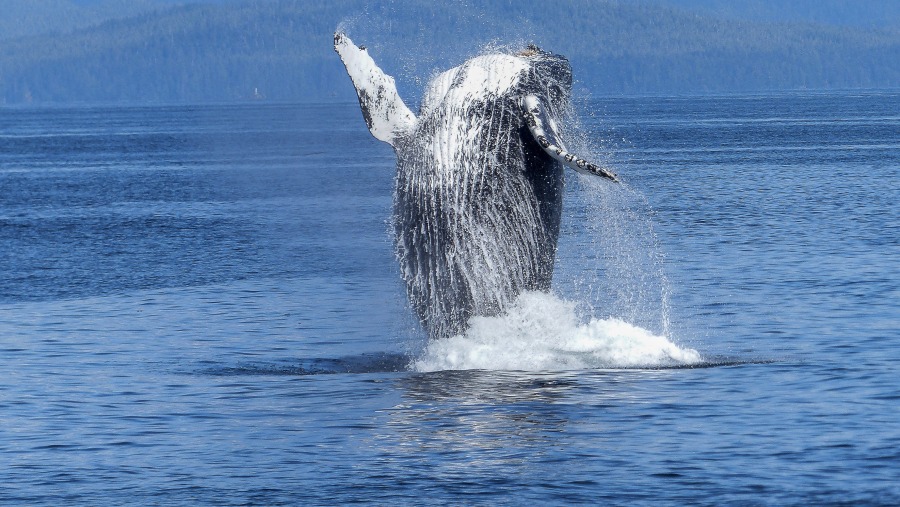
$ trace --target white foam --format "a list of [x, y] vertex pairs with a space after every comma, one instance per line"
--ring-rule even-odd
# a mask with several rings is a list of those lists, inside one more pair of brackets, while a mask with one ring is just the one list
[[563, 300], [554, 295], [540, 292], [522, 293], [505, 314], [494, 317], [473, 317], [465, 334], [430, 342], [421, 356], [413, 362], [412, 367], [419, 372], [476, 369], [537, 371], [554, 370], [674, 366], [697, 364], [703, 360], [696, 350], [678, 346], [666, 338], [618, 319], [591, 319], [585, 323], [579, 322], [574, 303]]

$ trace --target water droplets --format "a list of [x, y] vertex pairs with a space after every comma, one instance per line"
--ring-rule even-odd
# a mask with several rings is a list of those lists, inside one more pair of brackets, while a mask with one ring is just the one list
[[692, 349], [680, 347], [665, 337], [615, 318], [580, 321], [576, 314], [576, 304], [549, 293], [537, 292], [524, 292], [502, 315], [490, 317], [473, 317], [464, 333], [452, 337], [429, 342], [423, 354], [410, 365], [417, 371], [482, 369], [535, 371], [610, 368], [669, 367], [697, 365], [703, 362], [700, 354]]

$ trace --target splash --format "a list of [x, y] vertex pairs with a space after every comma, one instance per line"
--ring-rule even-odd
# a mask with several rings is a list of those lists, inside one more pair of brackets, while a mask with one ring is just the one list
[[419, 358], [413, 361], [411, 368], [420, 372], [475, 369], [536, 371], [612, 368], [668, 367], [693, 365], [702, 363], [701, 355], [693, 349], [680, 347], [666, 338], [618, 319], [592, 319], [581, 323], [576, 314], [575, 303], [561, 299], [553, 294], [538, 292], [525, 292], [519, 296], [512, 306], [503, 315], [492, 317], [472, 317], [467, 332], [449, 338], [431, 341]]
[[[408, 286], [411, 306], [428, 326], [432, 340], [462, 332], [448, 340], [431, 341], [418, 365], [426, 369], [430, 354], [461, 339], [470, 343], [493, 343], [489, 333], [496, 331], [500, 339], [511, 331], [507, 319], [519, 312], [530, 296], [514, 299], [523, 288], [545, 290], [552, 289], [578, 304], [542, 301], [551, 310], [547, 319], [567, 322], [563, 327], [537, 327], [540, 338], [518, 340], [538, 351], [545, 335], [551, 334], [559, 347], [548, 368], [663, 365], [664, 359], [636, 353], [645, 344], [659, 339], [681, 351], [664, 337], [673, 336], [670, 314], [670, 285], [664, 270], [664, 256], [651, 222], [652, 210], [646, 198], [625, 183], [614, 186], [589, 178], [565, 176], [575, 190], [567, 190], [559, 244], [559, 210], [550, 214], [555, 222], [535, 213], [518, 180], [494, 178], [485, 183], [484, 168], [501, 161], [512, 166], [518, 149], [486, 150], [487, 146], [515, 147], [515, 137], [495, 144], [500, 133], [507, 133], [516, 118], [510, 107], [486, 107], [483, 99], [525, 94], [521, 68], [503, 62], [521, 63], [507, 53], [524, 46], [500, 41], [541, 42], [525, 32], [499, 34], [487, 29], [492, 39], [461, 39], [463, 47], [430, 47], [426, 30], [413, 44], [406, 35], [393, 31], [390, 22], [401, 7], [389, 2], [370, 5], [370, 15], [347, 21], [339, 28], [371, 32], [360, 39], [375, 47], [379, 40], [389, 40], [406, 51], [384, 51], [386, 61], [400, 61], [404, 70], [396, 84], [421, 83], [425, 69], [432, 69], [421, 103], [417, 134], [398, 151], [399, 162], [393, 222], [402, 275]], [[601, 162], [611, 162], [607, 142], [596, 143], [594, 128], [584, 128], [571, 108], [561, 106], [554, 116], [568, 148]], [[572, 349], [574, 337], [583, 340], [607, 340], [607, 350], [593, 354]], [[478, 55], [437, 75], [438, 61], [458, 61], [474, 52]], [[434, 368], [482, 367], [443, 358]], [[553, 97], [548, 86], [526, 92]], [[691, 358], [672, 353], [674, 364]], [[488, 22], [477, 15], [465, 23]], [[538, 209], [557, 210], [555, 201]], [[517, 338], [507, 340], [510, 350], [515, 350]], [[400, 91], [400, 96], [415, 97], [417, 93]], [[626, 356], [615, 356], [613, 349], [625, 351]], [[489, 316], [468, 322], [471, 315]], [[517, 369], [520, 354], [510, 364]]]
[[558, 256], [559, 261], [554, 279], [554, 289], [572, 299], [579, 301], [586, 316], [615, 316], [638, 326], [652, 330], [657, 334], [669, 336], [683, 334], [674, 330], [671, 320], [670, 295], [672, 290], [665, 269], [665, 255], [653, 225], [653, 211], [644, 195], [626, 183], [612, 187], [600, 184], [589, 177], [574, 178], [575, 187], [567, 198], [568, 209], [563, 223], [565, 232], [561, 235]]

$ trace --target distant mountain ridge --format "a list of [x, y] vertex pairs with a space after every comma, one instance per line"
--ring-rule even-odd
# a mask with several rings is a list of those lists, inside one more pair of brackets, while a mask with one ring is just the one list
[[2, 0], [2, 12], [0, 12], [0, 40], [57, 33], [65, 33], [95, 25], [109, 20], [127, 18], [143, 13], [172, 7], [172, 3], [162, 3], [151, 0], [93, 0], [88, 2], [71, 0]]
[[785, 23], [799, 23], [868, 28], [900, 29], [900, 2], [891, 0], [706, 0], [650, 0], [655, 4], [671, 6], [724, 19]]
[[[335, 0], [325, 6], [294, 0], [275, 0], [184, 2], [135, 2], [126, 10], [117, 10], [118, 0], [92, 0], [82, 7], [94, 9], [99, 23], [69, 30], [34, 31], [32, 36], [0, 38], [0, 104], [57, 103], [227, 102], [262, 98], [281, 101], [354, 101], [354, 93], [331, 46], [332, 31], [341, 24], [358, 43], [365, 43], [387, 72], [397, 75], [401, 91], [412, 106], [427, 76], [470, 57], [486, 45], [535, 43], [570, 57], [580, 87], [594, 95], [646, 93], [710, 93], [769, 90], [900, 87], [900, 30], [800, 23], [738, 21], [690, 11], [667, 0], [638, 2], [573, 0], [557, 2], [552, 10], [539, 0], [495, 1], [475, 7], [455, 2], [439, 3], [417, 0], [402, 3]], [[38, 0], [46, 3], [73, 4], [72, 0]]]

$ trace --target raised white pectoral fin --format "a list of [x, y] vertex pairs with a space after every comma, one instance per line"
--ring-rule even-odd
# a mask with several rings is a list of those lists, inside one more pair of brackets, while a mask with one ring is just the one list
[[528, 95], [522, 99], [522, 106], [526, 123], [535, 140], [549, 156], [581, 173], [605, 177], [615, 182], [619, 181], [616, 175], [610, 171], [596, 164], [591, 163], [566, 150], [554, 123], [547, 114], [544, 106], [535, 95]]
[[415, 116], [398, 95], [394, 79], [383, 72], [369, 55], [366, 49], [358, 47], [344, 33], [335, 33], [334, 46], [342, 61], [356, 89], [363, 115], [369, 129], [375, 138], [395, 146], [395, 139], [411, 131], [416, 120]]

